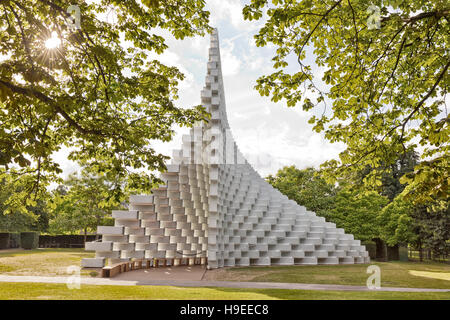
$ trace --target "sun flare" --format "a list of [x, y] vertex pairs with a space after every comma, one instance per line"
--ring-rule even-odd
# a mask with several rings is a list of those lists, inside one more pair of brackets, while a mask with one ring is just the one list
[[53, 31], [50, 38], [45, 41], [45, 44], [46, 48], [50, 49], [54, 49], [58, 47], [61, 43], [61, 41], [58, 37], [58, 34], [54, 31]]

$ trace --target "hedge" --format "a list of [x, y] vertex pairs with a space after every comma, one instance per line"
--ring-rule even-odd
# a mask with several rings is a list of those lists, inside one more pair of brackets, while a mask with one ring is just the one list
[[10, 241], [9, 248], [20, 248], [21, 246], [21, 237], [20, 233], [16, 232], [12, 232], [14, 233], [10, 233]]
[[[39, 235], [39, 247], [42, 248], [84, 248], [85, 244], [84, 240], [85, 236], [83, 235]], [[88, 242], [97, 240], [97, 237], [101, 238], [101, 236], [91, 235], [87, 235], [85, 240]]]
[[[85, 238], [87, 242], [101, 240], [101, 235], [87, 235], [86, 237], [83, 235], [41, 235], [37, 232], [7, 232], [1, 233], [0, 231], [0, 249], [19, 248], [23, 247], [24, 249], [43, 248], [85, 248]], [[33, 241], [37, 241], [37, 246]], [[24, 244], [22, 247], [22, 240]]]
[[0, 249], [7, 249], [9, 248], [10, 238], [10, 234], [8, 233], [0, 233]]
[[38, 247], [39, 241], [39, 233], [37, 232], [22, 232], [21, 235], [21, 245], [23, 249], [35, 249]]

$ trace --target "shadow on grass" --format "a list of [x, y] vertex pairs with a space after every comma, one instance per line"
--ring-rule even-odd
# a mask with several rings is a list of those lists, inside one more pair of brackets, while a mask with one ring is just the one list
[[[253, 267], [245, 267], [229, 268], [221, 277], [215, 280], [230, 281], [241, 281], [262, 282], [305, 283], [353, 285], [365, 286], [368, 277], [367, 268], [370, 265], [376, 265], [380, 267], [381, 271], [381, 278], [382, 286], [389, 287], [396, 287], [439, 288], [446, 289], [450, 288], [450, 281], [443, 279], [446, 274], [450, 273], [450, 267], [446, 264], [435, 262], [407, 262], [394, 261], [390, 262], [374, 262], [370, 264], [342, 265], [293, 266]], [[432, 278], [431, 277], [425, 278], [421, 272], [441, 273], [441, 276]], [[412, 274], [411, 270], [420, 271]]]
[[221, 288], [210, 288], [227, 293], [241, 293], [245, 291], [267, 296], [268, 299], [295, 300], [450, 300], [450, 292], [399, 292], [377, 291], [346, 291], [324, 290], [299, 290], [277, 289], [243, 289]]
[[84, 258], [90, 256], [94, 257], [95, 253], [90, 252], [87, 252], [83, 253], [74, 253], [70, 254], [71, 257], [75, 257]]

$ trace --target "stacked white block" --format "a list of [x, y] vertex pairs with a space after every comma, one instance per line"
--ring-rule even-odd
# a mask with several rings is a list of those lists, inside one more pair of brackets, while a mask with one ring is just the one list
[[97, 233], [102, 235], [102, 242], [86, 243], [86, 250], [96, 250], [96, 258], [82, 260], [85, 266], [103, 266], [105, 259], [109, 259], [113, 262], [141, 258], [208, 257], [208, 267], [215, 268], [226, 266], [317, 264], [348, 264], [369, 262], [368, 253], [362, 245], [350, 235], [289, 199], [262, 179], [242, 155], [232, 137], [227, 119], [217, 30], [212, 33], [205, 88], [201, 91], [202, 104], [212, 115], [208, 123], [198, 123], [182, 139], [182, 149], [173, 151], [172, 163], [162, 175], [165, 185], [153, 190], [151, 195], [130, 196], [130, 211], [113, 211], [115, 227], [98, 227]]

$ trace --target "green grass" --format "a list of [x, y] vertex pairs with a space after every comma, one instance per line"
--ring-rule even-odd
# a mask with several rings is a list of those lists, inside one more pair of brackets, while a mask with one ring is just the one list
[[[341, 265], [319, 266], [282, 266], [260, 267], [246, 267], [228, 268], [221, 270], [213, 271], [207, 275], [207, 279], [211, 279], [225, 281], [245, 281], [268, 282], [305, 283], [349, 285], [354, 285], [365, 286], [369, 274], [366, 273], [368, 263], [363, 265]], [[450, 265], [441, 263], [431, 262], [373, 262], [381, 268], [381, 286], [388, 287], [429, 288], [435, 288], [450, 289]]]
[[6, 265], [0, 265], [0, 274], [14, 271], [15, 269], [14, 267]]
[[108, 300], [112, 299], [123, 300], [149, 300], [158, 299], [181, 300], [211, 300], [220, 299], [227, 300], [231, 299], [242, 300], [263, 300], [274, 299], [307, 300], [354, 300], [358, 299], [408, 300], [421, 299], [450, 300], [450, 293], [434, 293], [374, 292], [322, 291], [300, 290], [270, 289], [245, 289], [223, 288], [196, 288], [161, 286], [116, 286], [82, 285], [80, 289], [69, 289], [63, 284], [19, 283], [0, 283], [0, 300], [14, 300], [18, 299], [31, 300], [65, 299], [82, 300]]
[[[106, 286], [82, 285], [80, 289], [69, 290], [64, 284], [18, 283], [0, 283], [0, 299], [140, 299], [246, 299], [254, 300], [275, 299], [334, 299], [338, 300], [345, 299], [443, 299], [450, 300], [450, 293], [425, 293], [322, 291], [270, 289], [199, 288], [172, 287], [166, 286]], [[368, 276], [366, 273], [367, 265], [340, 265], [338, 266], [283, 266], [238, 268], [220, 269], [216, 274], [216, 280], [232, 280], [311, 283], [355, 285], [364, 285]], [[0, 252], [0, 274], [13, 275], [67, 275], [66, 268], [71, 265], [80, 265], [82, 257], [92, 257], [93, 253], [86, 252], [82, 249], [38, 249], [34, 250], [20, 250]], [[381, 269], [382, 286], [418, 287], [429, 288], [450, 288], [450, 266], [445, 264], [433, 263], [399, 262], [377, 263]], [[81, 273], [88, 276], [91, 270], [86, 270]]]
[[[0, 251], [0, 274], [11, 275], [31, 275], [54, 276], [67, 275], [67, 267], [73, 265], [80, 266], [82, 258], [93, 257], [94, 253], [85, 251], [84, 249], [64, 249], [45, 249], [23, 250], [16, 250]], [[93, 270], [82, 270], [81, 275], [88, 275]]]
[[[5, 257], [14, 257], [32, 255], [36, 254], [55, 253], [68, 253], [84, 255], [84, 253], [87, 253], [84, 248], [40, 248], [36, 249], [26, 250], [22, 249], [18, 249], [0, 250], [0, 258]], [[92, 252], [87, 254], [92, 255]]]
[[[450, 299], [450, 293], [363, 292], [266, 289], [197, 288], [137, 286], [105, 286], [83, 285], [80, 290], [70, 290], [63, 284], [17, 283], [0, 283], [0, 299], [258, 299], [416, 299]], [[332, 284], [351, 285], [365, 285], [368, 275], [366, 271], [368, 265], [335, 265], [333, 266], [282, 266], [262, 267], [226, 268], [207, 272], [207, 279], [212, 275], [214, 280], [277, 282]], [[11, 275], [67, 275], [66, 268], [71, 265], [79, 266], [83, 257], [92, 257], [93, 253], [86, 252], [82, 249], [37, 249], [31, 250], [0, 251], [0, 274]], [[441, 263], [429, 262], [373, 262], [381, 267], [381, 286], [388, 287], [443, 288], [450, 289], [450, 265]], [[93, 270], [82, 270], [82, 275], [88, 276]]]

